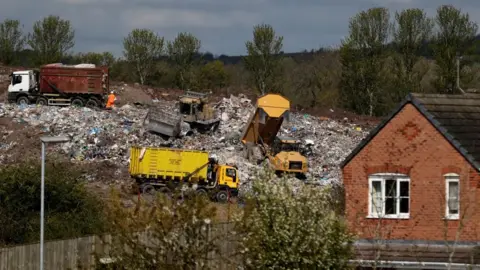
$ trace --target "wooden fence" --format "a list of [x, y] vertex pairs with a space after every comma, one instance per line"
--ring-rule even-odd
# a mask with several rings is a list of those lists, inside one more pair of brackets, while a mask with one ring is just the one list
[[[44, 269], [79, 269], [78, 264], [94, 266], [95, 264], [95, 260], [96, 244], [101, 242], [98, 236], [91, 236], [82, 238], [45, 242], [44, 247], [44, 256], [45, 262]], [[18, 246], [0, 249], [0, 270], [26, 269], [30, 270], [39, 269], [39, 251], [40, 253], [39, 243], [27, 245]]]
[[[109, 259], [109, 247], [112, 242], [112, 235], [104, 235], [102, 236], [89, 236], [80, 238], [45, 242], [44, 251], [45, 270], [88, 269], [96, 269], [97, 262], [98, 258], [104, 258]], [[0, 270], [35, 270], [39, 269], [39, 243], [10, 247], [0, 249]], [[231, 252], [235, 249], [234, 244], [227, 240], [221, 241], [227, 231], [231, 229], [231, 224], [226, 223], [224, 224], [217, 224], [213, 226], [210, 235], [212, 240], [217, 238], [220, 242], [221, 253], [226, 254]], [[217, 268], [222, 270], [235, 269], [232, 264], [225, 261], [214, 254], [209, 263], [215, 264]]]

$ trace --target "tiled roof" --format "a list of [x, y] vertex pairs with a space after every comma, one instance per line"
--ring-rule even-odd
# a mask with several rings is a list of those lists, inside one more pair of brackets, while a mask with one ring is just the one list
[[359, 153], [380, 130], [407, 104], [411, 104], [415, 106], [463, 156], [478, 170], [480, 170], [480, 94], [472, 94], [470, 93], [458, 95], [432, 94], [423, 94], [413, 93], [408, 95], [404, 101], [381, 123], [362, 141], [342, 163], [340, 167], [344, 167], [355, 155]]

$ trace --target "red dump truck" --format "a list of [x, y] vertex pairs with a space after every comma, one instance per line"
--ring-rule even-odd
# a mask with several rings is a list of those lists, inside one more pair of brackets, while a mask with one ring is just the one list
[[41, 67], [40, 70], [28, 70], [16, 71], [11, 74], [11, 82], [8, 88], [8, 98], [9, 102], [20, 104], [55, 105], [69, 105], [95, 107], [101, 107], [105, 106], [107, 96], [109, 87], [109, 72], [108, 67], [97, 67], [92, 64], [69, 65], [57, 64], [49, 64]]

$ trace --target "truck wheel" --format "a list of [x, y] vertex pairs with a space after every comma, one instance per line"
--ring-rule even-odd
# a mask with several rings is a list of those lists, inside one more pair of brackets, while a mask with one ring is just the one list
[[36, 105], [43, 106], [47, 106], [48, 104], [48, 100], [46, 98], [42, 97], [41, 97], [37, 99], [36, 104]]
[[87, 101], [86, 106], [87, 107], [92, 108], [99, 107], [99, 103], [98, 100], [94, 99], [95, 98], [91, 98]]
[[17, 100], [17, 104], [20, 105], [28, 105], [30, 102], [28, 98], [29, 97], [23, 96], [19, 97]]
[[84, 105], [84, 100], [80, 98], [74, 98], [71, 103], [71, 105], [75, 106], [76, 107], [83, 107]]
[[158, 190], [159, 192], [164, 193], [170, 193], [171, 192], [169, 188], [167, 187], [160, 187]]
[[222, 203], [226, 203], [228, 201], [229, 195], [227, 191], [223, 190], [219, 191], [218, 192], [216, 195], [216, 198], [218, 202]]
[[196, 193], [198, 196], [208, 198], [208, 194], [207, 190], [206, 190], [202, 188], [201, 189], [197, 189], [196, 192]]
[[170, 189], [169, 188], [164, 186], [165, 187], [162, 187], [158, 188], [158, 192], [164, 195], [169, 198], [172, 198], [173, 197]]
[[147, 185], [143, 185], [142, 189], [142, 193], [150, 195], [154, 195], [156, 191], [154, 187], [152, 185], [146, 184]]

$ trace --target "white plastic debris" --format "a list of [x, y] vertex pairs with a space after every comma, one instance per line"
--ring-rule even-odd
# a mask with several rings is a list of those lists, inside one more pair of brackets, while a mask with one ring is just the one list
[[[0, 103], [0, 117], [9, 117], [17, 124], [26, 124], [39, 135], [67, 135], [73, 137], [72, 141], [66, 144], [52, 146], [72, 159], [81, 162], [93, 162], [112, 161], [120, 166], [128, 168], [129, 158], [129, 147], [135, 145], [144, 146], [182, 148], [208, 151], [216, 157], [220, 163], [230, 163], [238, 165], [241, 181], [241, 189], [249, 189], [251, 181], [255, 176], [259, 166], [248, 161], [240, 138], [250, 115], [254, 110], [254, 103], [242, 95], [225, 98], [215, 105], [222, 121], [216, 132], [203, 134], [191, 130], [188, 124], [182, 126], [182, 138], [167, 138], [144, 131], [143, 123], [148, 109], [131, 104], [125, 105], [114, 111], [93, 110], [86, 108], [43, 106], [32, 105], [21, 107], [17, 105]], [[301, 152], [309, 159], [309, 174], [314, 182], [325, 183], [340, 181], [340, 173], [339, 164], [368, 133], [366, 129], [353, 124], [296, 113], [291, 113], [289, 122], [284, 122], [279, 135], [286, 135], [303, 141]], [[0, 158], [0, 162], [10, 157], [12, 152], [24, 142], [20, 141], [6, 141], [12, 130], [0, 125]], [[175, 102], [157, 101], [173, 111], [176, 109]], [[321, 167], [328, 164], [328, 171]]]

